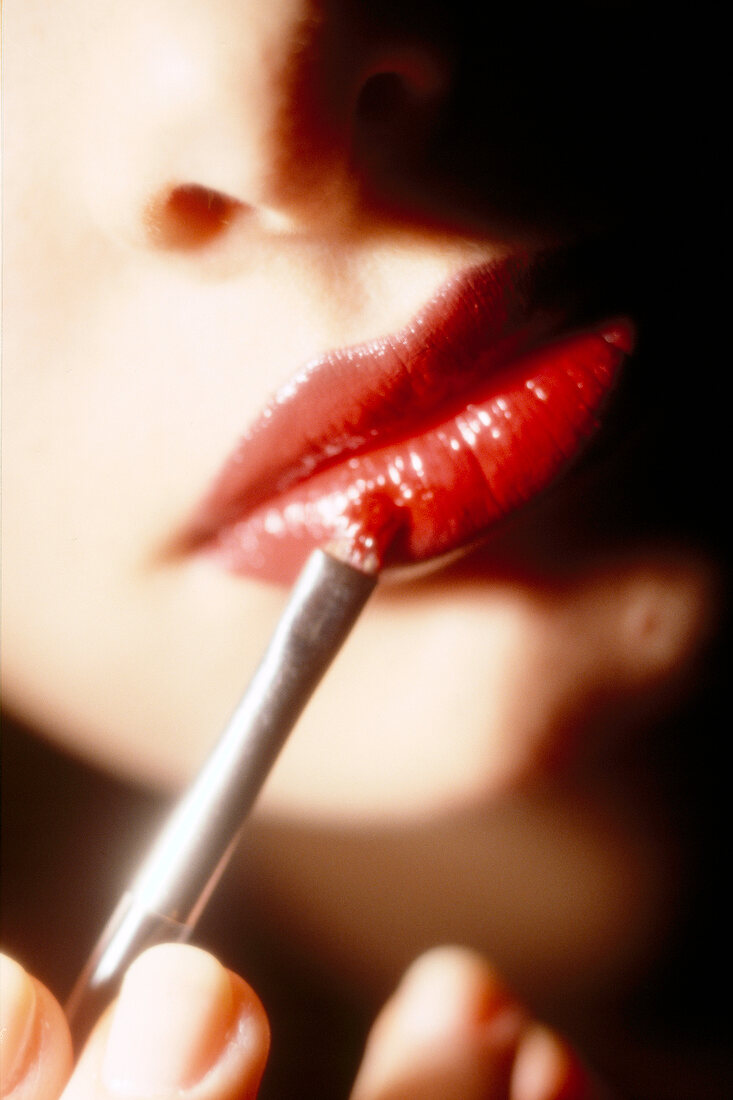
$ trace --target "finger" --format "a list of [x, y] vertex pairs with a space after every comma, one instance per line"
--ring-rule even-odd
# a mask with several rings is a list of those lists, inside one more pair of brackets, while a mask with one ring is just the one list
[[352, 1095], [353, 1100], [506, 1100], [514, 1056], [527, 1016], [483, 960], [471, 952], [453, 947], [436, 949], [421, 957], [407, 972], [396, 993], [384, 1009], [373, 1027]]
[[197, 948], [168, 943], [149, 949], [132, 964], [123, 982], [118, 1002], [106, 1013], [90, 1037], [71, 1081], [63, 1094], [63, 1100], [191, 1100], [250, 1100], [256, 1096], [269, 1050], [269, 1027], [263, 1007], [250, 987], [242, 979], [223, 968], [213, 956]]
[[543, 1026], [536, 1024], [528, 1028], [519, 1045], [512, 1073], [510, 1096], [511, 1100], [600, 1100], [607, 1095], [601, 1091], [570, 1046], [560, 1037]]
[[4, 955], [0, 955], [0, 1096], [14, 1100], [57, 1100], [72, 1069], [72, 1048], [70, 1034], [62, 1009], [47, 989], [23, 969], [18, 963]]

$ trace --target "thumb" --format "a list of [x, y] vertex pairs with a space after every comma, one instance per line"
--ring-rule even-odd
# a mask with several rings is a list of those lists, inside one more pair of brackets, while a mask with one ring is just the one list
[[250, 987], [238, 976], [223, 968], [213, 956], [195, 947], [167, 943], [148, 950], [133, 963], [125, 976], [117, 1002], [106, 1012], [91, 1035], [62, 1100], [227, 1100], [253, 1100], [257, 1093], [269, 1050], [269, 1028], [263, 1007]]

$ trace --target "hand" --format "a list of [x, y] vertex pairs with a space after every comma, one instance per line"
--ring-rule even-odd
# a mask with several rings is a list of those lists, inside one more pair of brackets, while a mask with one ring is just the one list
[[[0, 989], [2, 1009], [1, 1096], [10, 1100], [235, 1100], [252, 1100], [256, 1096], [269, 1049], [269, 1029], [264, 1011], [252, 988], [206, 953], [194, 947], [167, 945], [148, 950], [129, 970], [119, 998], [97, 1024], [73, 1073], [71, 1041], [62, 1010], [49, 992], [16, 963], [3, 957]], [[565, 1043], [531, 1020], [482, 960], [468, 951], [441, 947], [420, 958], [411, 968], [373, 1026], [351, 1100], [598, 1100], [599, 1095]]]
[[85, 1046], [78, 1064], [73, 1068], [71, 1037], [63, 1012], [51, 994], [16, 963], [2, 956], [0, 979], [1, 1034], [0, 1091], [1, 1100], [174, 1100], [254, 1100], [269, 1051], [269, 1027], [263, 1007], [250, 987], [240, 977], [224, 969], [211, 955], [195, 947], [167, 944], [148, 950], [134, 962], [125, 976], [118, 1000], [102, 1015]]
[[412, 964], [371, 1030], [351, 1100], [600, 1100], [605, 1097], [566, 1042], [532, 1019], [529, 1014], [507, 990], [487, 963], [472, 951], [443, 946], [428, 952]]

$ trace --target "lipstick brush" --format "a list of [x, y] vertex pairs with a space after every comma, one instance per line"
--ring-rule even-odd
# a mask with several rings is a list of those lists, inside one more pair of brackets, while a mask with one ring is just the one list
[[236, 845], [245, 820], [285, 740], [351, 630], [376, 583], [376, 574], [356, 568], [326, 550], [313, 551], [300, 575], [263, 658], [232, 717], [204, 765], [162, 829], [132, 883], [119, 902], [74, 986], [65, 1009], [77, 1044], [82, 1043], [102, 1009], [113, 997], [129, 964], [146, 948], [158, 943], [188, 940]]

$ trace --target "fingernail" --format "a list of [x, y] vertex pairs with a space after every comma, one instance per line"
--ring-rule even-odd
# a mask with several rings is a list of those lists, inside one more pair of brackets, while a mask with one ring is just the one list
[[33, 1051], [32, 1039], [36, 1015], [37, 996], [33, 981], [23, 968], [13, 960], [5, 956], [0, 956], [0, 1082], [2, 1095], [9, 1094], [23, 1075]]
[[134, 962], [125, 977], [111, 1023], [102, 1066], [102, 1078], [107, 1089], [122, 1097], [158, 1094], [162, 1096], [192, 1087], [215, 1065], [226, 1046], [234, 1015], [234, 998], [229, 974], [211, 955], [196, 948], [172, 944], [158, 946], [147, 951]]

